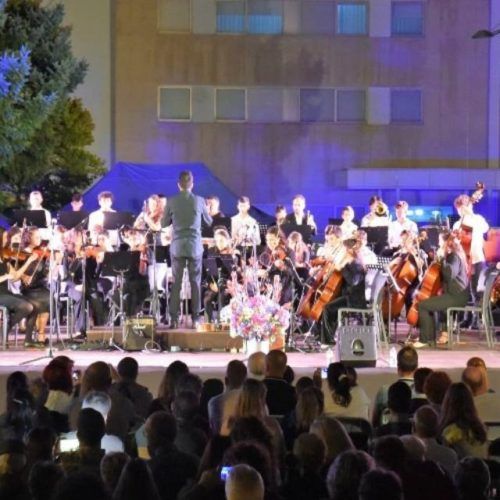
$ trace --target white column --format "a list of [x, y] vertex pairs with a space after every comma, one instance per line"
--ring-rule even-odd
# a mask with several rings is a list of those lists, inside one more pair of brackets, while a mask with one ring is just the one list
[[369, 35], [372, 37], [391, 37], [391, 0], [371, 0], [369, 6]]
[[196, 34], [212, 34], [216, 33], [216, 4], [215, 0], [192, 0], [192, 31]]
[[301, 29], [301, 2], [298, 0], [283, 0], [283, 30], [284, 34], [299, 34]]
[[[500, 63], [500, 34], [490, 39], [490, 58], [489, 89], [488, 138], [488, 164], [489, 168], [500, 168]], [[490, 28], [495, 29], [500, 28], [500, 2], [497, 0], [490, 0], [490, 13], [491, 11]], [[487, 40], [479, 39], [474, 43], [488, 43]]]
[[367, 123], [370, 125], [386, 125], [390, 123], [391, 117], [390, 88], [386, 87], [369, 87], [367, 93]]

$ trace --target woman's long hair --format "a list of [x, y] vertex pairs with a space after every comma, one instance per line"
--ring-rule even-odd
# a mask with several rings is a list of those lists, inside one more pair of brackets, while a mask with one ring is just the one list
[[266, 387], [262, 382], [252, 379], [247, 379], [240, 390], [240, 392], [234, 416], [235, 418], [246, 417], [251, 417], [253, 416], [262, 419], [267, 416], [266, 403], [266, 397], [267, 391]]
[[150, 469], [147, 463], [143, 459], [136, 458], [129, 461], [123, 469], [119, 480], [113, 495], [113, 500], [161, 500]]
[[449, 425], [454, 424], [467, 433], [477, 441], [481, 443], [485, 442], [487, 438], [486, 428], [480, 419], [477, 412], [472, 394], [467, 385], [462, 382], [458, 382], [450, 385], [445, 396], [442, 407], [440, 427], [442, 432]]
[[338, 362], [329, 364], [327, 372], [327, 378], [329, 387], [332, 392], [333, 401], [340, 406], [347, 407], [350, 405], [352, 398], [351, 394], [352, 382], [344, 363]]
[[324, 397], [322, 391], [316, 387], [309, 387], [298, 393], [295, 411], [296, 421], [296, 429], [299, 431], [303, 431], [308, 432], [309, 428], [313, 421], [322, 415], [324, 408]]

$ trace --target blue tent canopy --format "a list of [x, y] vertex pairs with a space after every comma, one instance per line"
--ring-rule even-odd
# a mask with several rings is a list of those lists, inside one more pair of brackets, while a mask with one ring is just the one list
[[[164, 165], [118, 163], [83, 194], [84, 201], [86, 210], [94, 210], [98, 208], [97, 195], [103, 191], [111, 191], [114, 195], [114, 208], [121, 211], [128, 211], [138, 214], [142, 209], [143, 201], [153, 193], [161, 193], [169, 197], [178, 193], [177, 183], [180, 172], [190, 170], [194, 177], [194, 193], [204, 197], [211, 195], [219, 196], [221, 203], [221, 208], [228, 216], [235, 214], [238, 197], [215, 176], [206, 165], [199, 163]], [[273, 221], [273, 217], [252, 206], [251, 215], [261, 223], [268, 224]]]

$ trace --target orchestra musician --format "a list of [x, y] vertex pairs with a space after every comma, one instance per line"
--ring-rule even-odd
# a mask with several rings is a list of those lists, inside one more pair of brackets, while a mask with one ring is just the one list
[[396, 219], [389, 223], [388, 240], [389, 246], [392, 251], [392, 253], [401, 246], [401, 235], [404, 230], [412, 236], [418, 236], [418, 228], [416, 223], [407, 217], [409, 206], [407, 202], [403, 200], [401, 200], [396, 203], [395, 207]]
[[220, 200], [217, 196], [213, 195], [211, 195], [206, 198], [206, 202], [209, 215], [211, 216], [214, 221], [221, 218], [225, 217], [224, 213], [220, 210]]
[[341, 294], [330, 302], [324, 307], [321, 319], [321, 342], [324, 344], [335, 344], [335, 335], [337, 327], [338, 310], [343, 307], [358, 307], [362, 308], [366, 307], [365, 288], [365, 263], [363, 262], [360, 250], [360, 242], [354, 238], [343, 241], [342, 256], [333, 263], [333, 268], [341, 273], [343, 279], [342, 284]]
[[266, 233], [266, 247], [258, 258], [259, 263], [262, 269], [259, 271], [259, 275], [265, 284], [265, 290], [268, 294], [273, 291], [274, 277], [278, 277], [280, 285], [279, 297], [273, 297], [281, 305], [286, 305], [290, 304], [293, 298], [293, 289], [292, 284], [293, 276], [291, 266], [293, 266], [295, 261], [294, 251], [287, 247], [284, 236], [280, 229], [276, 226], [270, 226]]
[[46, 228], [41, 228], [41, 232], [42, 240], [50, 240], [50, 229], [52, 217], [49, 211], [43, 207], [43, 197], [41, 192], [37, 190], [34, 191], [30, 192], [29, 199], [29, 210], [34, 211], [43, 211], [45, 214], [46, 224]]
[[287, 215], [287, 213], [286, 209], [284, 205], [277, 205], [275, 209], [275, 222], [278, 227], [282, 227], [280, 226], [285, 223]]
[[294, 259], [294, 264], [298, 274], [303, 280], [307, 279], [310, 266], [310, 251], [308, 245], [305, 244], [303, 240], [302, 234], [296, 231], [294, 231], [288, 235], [287, 242], [288, 248], [293, 251]]
[[[418, 341], [414, 343], [414, 348], [421, 348], [436, 342], [436, 329], [434, 312], [445, 313], [448, 307], [461, 307], [467, 304], [469, 293], [469, 282], [466, 257], [456, 232], [447, 232], [440, 233], [440, 246], [437, 252], [437, 258], [441, 266], [440, 271], [443, 291], [441, 295], [433, 296], [418, 303], [420, 337]], [[437, 344], [446, 344], [448, 340], [448, 333], [443, 331], [437, 340]]]
[[390, 221], [387, 207], [383, 201], [381, 197], [375, 195], [370, 198], [369, 203], [369, 213], [364, 216], [361, 221], [361, 227], [375, 227], [388, 226]]
[[[472, 230], [470, 249], [470, 274], [471, 278], [470, 283], [470, 297], [473, 303], [477, 302], [478, 298], [477, 286], [481, 272], [486, 266], [485, 262], [484, 245], [484, 235], [489, 229], [489, 225], [482, 215], [474, 213], [474, 205], [470, 196], [463, 194], [454, 199], [454, 205], [457, 212], [460, 217], [460, 221], [455, 222], [452, 229], [459, 231], [462, 225], [466, 226]], [[477, 317], [473, 323], [471, 314], [461, 325], [462, 329], [468, 327], [477, 322]]]
[[203, 219], [208, 225], [212, 224], [212, 219], [208, 213], [204, 199], [192, 193], [194, 182], [191, 171], [182, 171], [179, 177], [178, 186], [180, 193], [169, 200], [161, 223], [164, 228], [172, 223], [172, 241], [170, 249], [172, 263], [173, 281], [169, 306], [170, 310], [171, 328], [177, 328], [180, 308], [180, 295], [184, 270], [187, 265], [191, 290], [191, 302], [192, 324], [193, 328], [197, 328], [200, 307], [202, 260], [203, 250], [201, 238], [201, 224]]
[[347, 239], [352, 238], [355, 232], [359, 227], [353, 222], [355, 215], [354, 209], [349, 204], [342, 209], [341, 217], [343, 221], [340, 227], [342, 231], [342, 239]]
[[325, 241], [323, 245], [319, 247], [316, 253], [316, 258], [322, 258], [328, 260], [333, 260], [335, 256], [339, 254], [339, 251], [343, 248], [342, 241], [342, 231], [340, 227], [335, 225], [327, 225], [325, 228]]
[[[228, 280], [230, 280], [231, 276], [226, 267], [221, 264], [217, 266], [220, 273], [220, 281], [218, 276], [207, 276], [207, 288], [205, 291], [203, 300], [206, 320], [211, 323], [213, 320], [213, 314], [214, 310], [213, 306], [214, 302], [219, 302], [219, 294], [220, 296], [220, 305], [224, 306], [228, 304], [231, 297], [227, 286]], [[208, 249], [207, 256], [208, 259], [215, 258], [225, 255], [232, 256], [234, 260], [238, 258], [236, 252], [232, 248], [230, 235], [226, 228], [222, 227], [218, 227], [214, 232], [214, 245]]]
[[237, 208], [238, 212], [235, 216], [231, 217], [231, 234], [233, 242], [236, 246], [249, 247], [256, 245], [260, 245], [261, 241], [259, 226], [256, 220], [249, 215], [250, 205], [250, 199], [244, 195], [238, 198]]
[[367, 232], [361, 229], [359, 229], [354, 234], [355, 238], [359, 243], [359, 253], [360, 257], [365, 265], [373, 265], [377, 264], [378, 260], [376, 254], [369, 248], [368, 243]]
[[89, 217], [88, 228], [91, 233], [92, 237], [96, 238], [96, 236], [99, 231], [104, 229], [104, 213], [116, 211], [112, 208], [114, 196], [110, 191], [103, 191], [98, 194], [98, 199], [99, 209], [90, 213]]
[[72, 195], [72, 199], [70, 204], [71, 206], [71, 210], [75, 212], [76, 211], [81, 211], [83, 208], [84, 203], [82, 194], [80, 193], [75, 193]]
[[285, 223], [301, 226], [302, 225], [309, 225], [311, 229], [311, 234], [315, 235], [317, 232], [317, 227], [312, 214], [308, 210], [306, 213], [306, 199], [302, 194], [298, 194], [293, 197], [292, 206], [293, 212], [285, 216]]

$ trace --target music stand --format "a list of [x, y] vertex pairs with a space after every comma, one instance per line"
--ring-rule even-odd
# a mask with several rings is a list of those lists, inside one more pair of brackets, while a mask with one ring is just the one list
[[156, 263], [165, 263], [171, 266], [170, 247], [170, 245], [166, 246], [162, 246], [158, 245], [155, 249], [155, 257]]
[[[103, 261], [101, 274], [104, 276], [112, 276], [116, 277], [116, 281], [119, 293], [119, 311], [117, 315], [112, 316], [110, 346], [122, 351], [124, 350], [116, 344], [114, 338], [114, 327], [115, 321], [119, 318], [122, 331], [122, 345], [126, 343], [127, 332], [125, 323], [126, 317], [124, 310], [124, 280], [127, 275], [136, 275], [139, 271], [140, 255], [140, 251], [118, 251], [116, 252], [105, 252]], [[112, 296], [113, 304], [113, 312], [115, 307], [114, 301]]]
[[46, 212], [43, 210], [32, 210], [18, 209], [13, 211], [13, 220], [20, 226], [31, 226], [39, 228], [48, 228], [47, 221]]
[[130, 212], [103, 212], [103, 228], [107, 230], [117, 230], [124, 226], [132, 226], [134, 222], [134, 215]]
[[384, 248], [388, 246], [388, 226], [379, 226], [375, 227], [362, 227], [361, 229], [367, 233], [367, 238], [368, 244], [372, 247], [375, 254], [379, 255]]
[[303, 239], [303, 242], [307, 244], [311, 243], [312, 235], [312, 227], [306, 224], [299, 225], [295, 223], [288, 223], [281, 224], [281, 229], [287, 238], [293, 232], [297, 232], [301, 234]]
[[89, 217], [89, 212], [85, 211], [63, 211], [58, 213], [58, 222], [67, 229], [71, 229], [77, 227]]
[[[343, 223], [344, 222], [342, 218], [329, 218], [328, 220], [328, 224], [330, 225], [334, 225], [341, 226]], [[351, 222], [359, 227], [359, 222], [358, 220], [354, 220]]]

